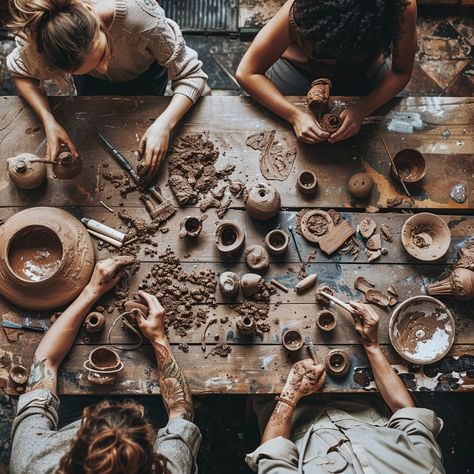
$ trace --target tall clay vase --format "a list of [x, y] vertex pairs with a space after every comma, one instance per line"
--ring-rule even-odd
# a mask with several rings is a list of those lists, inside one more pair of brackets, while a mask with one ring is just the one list
[[28, 190], [39, 187], [46, 179], [47, 175], [47, 171], [45, 163], [40, 160], [37, 156], [29, 153], [24, 153], [7, 159], [7, 166], [9, 178], [17, 187]]
[[[69, 213], [61, 209], [45, 207], [36, 207], [19, 212], [8, 219], [0, 228], [0, 294], [14, 304], [24, 309], [37, 310], [48, 310], [67, 304], [76, 298], [89, 281], [93, 271], [95, 262], [94, 247], [85, 227]], [[53, 250], [58, 257], [52, 270], [40, 278], [33, 278], [23, 271], [23, 260], [17, 257], [26, 249], [34, 264], [41, 267], [44, 250], [43, 243]]]
[[275, 216], [280, 209], [281, 203], [280, 193], [271, 185], [267, 183], [261, 182], [251, 187], [245, 199], [245, 207], [248, 214], [253, 218], [259, 220], [268, 220]]
[[452, 296], [456, 299], [461, 300], [468, 300], [474, 298], [474, 271], [462, 268], [456, 268], [450, 275], [449, 277], [436, 283], [427, 286], [427, 291], [430, 296], [440, 296], [447, 295]]

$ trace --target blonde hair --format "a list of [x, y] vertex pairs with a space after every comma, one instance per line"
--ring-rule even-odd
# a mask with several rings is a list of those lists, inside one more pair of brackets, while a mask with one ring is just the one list
[[91, 50], [98, 32], [103, 26], [101, 20], [89, 11], [80, 0], [11, 0], [11, 14], [12, 18], [8, 26], [14, 31], [20, 34], [26, 34], [35, 45], [38, 53], [42, 54], [50, 66], [66, 72], [72, 72], [80, 67]]

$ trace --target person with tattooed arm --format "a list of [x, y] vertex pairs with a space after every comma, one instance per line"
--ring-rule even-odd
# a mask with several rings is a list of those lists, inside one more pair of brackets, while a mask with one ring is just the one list
[[444, 473], [440, 450], [435, 440], [442, 427], [442, 422], [432, 410], [417, 408], [407, 389], [386, 358], [378, 342], [379, 315], [368, 305], [352, 302], [351, 306], [355, 309], [354, 322], [372, 368], [374, 379], [381, 396], [374, 394], [347, 398], [322, 393], [316, 397], [305, 397], [316, 392], [323, 386], [325, 378], [324, 368], [309, 359], [294, 363], [281, 395], [276, 397], [276, 405], [265, 397], [254, 397], [254, 406], [260, 427], [265, 427], [260, 446], [246, 458], [247, 464], [260, 474], [312, 474], [335, 473], [355, 474], [398, 473], [437, 474]]
[[201, 439], [199, 429], [192, 423], [193, 409], [190, 389], [174, 358], [164, 331], [164, 309], [155, 297], [143, 292], [139, 293], [150, 309], [147, 318], [138, 318], [137, 323], [143, 333], [150, 341], [155, 351], [162, 398], [168, 412], [168, 424], [157, 432], [154, 427], [144, 416], [144, 406], [130, 400], [121, 402], [106, 400], [85, 408], [80, 419], [58, 430], [58, 418], [59, 400], [56, 394], [58, 368], [71, 348], [85, 318], [98, 299], [117, 284], [124, 269], [134, 261], [134, 257], [117, 257], [98, 262], [89, 283], [78, 297], [61, 315], [49, 329], [36, 349], [25, 394], [20, 396], [12, 430], [12, 452], [10, 470], [12, 474], [41, 474], [46, 473], [69, 474], [161, 474], [183, 474], [197, 472], [196, 458]]

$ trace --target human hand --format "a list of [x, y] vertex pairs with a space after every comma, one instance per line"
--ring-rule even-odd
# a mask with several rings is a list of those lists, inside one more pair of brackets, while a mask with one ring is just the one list
[[115, 286], [119, 281], [126, 266], [130, 265], [136, 261], [135, 257], [129, 256], [117, 256], [119, 257], [110, 258], [97, 262], [90, 281], [87, 288], [91, 289], [95, 296], [100, 297]]
[[342, 121], [340, 128], [329, 137], [328, 140], [329, 143], [335, 143], [348, 138], [355, 135], [359, 132], [364, 118], [364, 113], [360, 105], [354, 104], [349, 106], [341, 112], [340, 117]]
[[46, 158], [49, 160], [54, 160], [57, 156], [60, 151], [62, 146], [65, 145], [67, 146], [74, 157], [78, 157], [78, 154], [74, 144], [65, 130], [53, 119], [44, 125], [47, 143], [47, 149]]
[[282, 397], [286, 398], [296, 404], [301, 398], [316, 392], [324, 385], [326, 378], [324, 367], [320, 364], [316, 365], [312, 359], [308, 358], [295, 363], [292, 366], [282, 393]]
[[143, 291], [139, 291], [138, 294], [145, 302], [149, 308], [149, 312], [147, 318], [142, 315], [136, 317], [136, 321], [143, 335], [153, 343], [165, 340], [166, 338], [164, 323], [165, 310], [156, 297]]
[[169, 141], [172, 130], [167, 122], [158, 118], [148, 129], [143, 136], [139, 145], [139, 155], [144, 161], [143, 165], [140, 167], [139, 172], [144, 181], [149, 182], [156, 174], [162, 161], [168, 150]]
[[290, 122], [293, 127], [297, 138], [302, 141], [309, 144], [313, 144], [321, 142], [325, 140], [329, 137], [329, 133], [322, 130], [319, 124], [313, 115], [307, 112], [299, 111]]
[[367, 346], [378, 346], [378, 336], [377, 336], [379, 321], [379, 317], [373, 308], [366, 304], [355, 302], [350, 302], [351, 307], [355, 309], [358, 314], [352, 316], [355, 323], [355, 328], [361, 338], [363, 344]]

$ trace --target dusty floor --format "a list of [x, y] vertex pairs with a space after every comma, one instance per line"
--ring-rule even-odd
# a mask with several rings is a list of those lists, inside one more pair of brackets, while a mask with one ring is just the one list
[[[419, 39], [419, 48], [412, 79], [406, 90], [411, 95], [474, 96], [474, 21], [472, 17], [453, 16], [451, 10], [425, 9], [421, 12], [418, 25]], [[256, 421], [251, 411], [248, 396], [210, 396], [197, 399], [196, 421], [204, 436], [199, 460], [200, 472], [206, 474], [250, 472], [243, 461], [245, 453], [256, 447], [259, 437]], [[474, 394], [438, 393], [418, 393], [416, 397], [420, 405], [434, 409], [444, 420], [445, 426], [438, 439], [443, 451], [447, 473], [472, 473], [473, 460], [472, 447], [474, 443]], [[231, 77], [250, 42], [229, 35], [213, 36], [187, 35], [187, 42], [197, 50], [204, 63], [204, 67], [210, 78], [210, 86], [219, 94], [239, 94], [242, 92]], [[7, 397], [0, 397], [0, 474], [6, 471], [9, 459], [10, 441], [9, 435], [15, 402]], [[12, 40], [0, 32], [0, 95], [14, 95], [15, 91], [3, 60], [14, 45]], [[90, 397], [68, 398], [68, 403], [89, 403]], [[162, 409], [160, 402], [152, 397], [141, 397], [148, 404], [156, 401]]]

